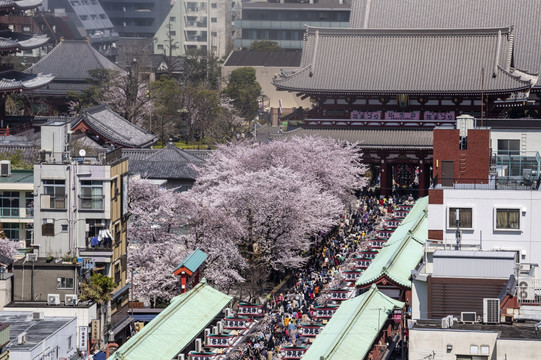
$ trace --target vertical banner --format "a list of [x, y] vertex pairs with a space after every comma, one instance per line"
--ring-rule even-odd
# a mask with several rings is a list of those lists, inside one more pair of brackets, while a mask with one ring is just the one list
[[79, 326], [79, 339], [78, 348], [81, 350], [86, 351], [88, 346], [88, 333], [89, 327], [87, 326]]

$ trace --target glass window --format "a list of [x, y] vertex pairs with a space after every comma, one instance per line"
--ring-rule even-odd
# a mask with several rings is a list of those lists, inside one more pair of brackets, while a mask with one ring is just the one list
[[0, 217], [18, 217], [20, 212], [19, 205], [19, 192], [14, 192], [4, 191], [0, 193]]
[[72, 278], [60, 277], [58, 278], [57, 279], [57, 289], [73, 289], [74, 287], [74, 279]]
[[498, 155], [519, 155], [520, 153], [520, 140], [499, 139], [498, 142]]
[[26, 213], [26, 217], [33, 217], [34, 211], [34, 197], [32, 192], [25, 192], [25, 201]]
[[43, 180], [44, 190], [44, 195], [48, 195], [50, 198], [50, 203], [46, 204], [42, 203], [42, 208], [45, 209], [49, 208], [52, 209], [65, 209], [66, 207], [65, 180]]
[[19, 235], [19, 229], [20, 227], [18, 223], [4, 223], [0, 224], [0, 233], [2, 228], [3, 229], [5, 237], [8, 239], [15, 241], [19, 241], [20, 240]]
[[448, 228], [456, 228], [456, 213], [459, 209], [459, 228], [472, 228], [472, 208], [458, 208], [452, 207], [454, 208], [449, 208]]
[[213, 23], [217, 23], [217, 18], [213, 17], [211, 17], [211, 22]]
[[103, 196], [103, 181], [85, 180], [81, 182], [81, 193], [80, 197], [81, 201], [81, 209], [102, 210], [104, 201]]
[[520, 209], [496, 209], [496, 229], [509, 229], [516, 230], [520, 229]]

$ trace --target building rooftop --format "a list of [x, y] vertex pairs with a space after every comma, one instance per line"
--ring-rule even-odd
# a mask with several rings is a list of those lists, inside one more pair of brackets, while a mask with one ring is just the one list
[[34, 181], [33, 176], [33, 170], [13, 170], [12, 168], [11, 172], [11, 176], [5, 177], [0, 177], [0, 183], [32, 183], [32, 185]]
[[275, 138], [294, 136], [317, 136], [355, 143], [358, 143], [359, 148], [395, 148], [400, 149], [405, 148], [428, 149], [432, 149], [433, 145], [433, 132], [424, 130], [380, 130], [342, 129], [312, 129], [299, 128], [280, 134], [271, 134], [270, 136]]
[[36, 8], [42, 4], [43, 0], [1, 0], [0, 3], [0, 10], [2, 10], [6, 9], [10, 10], [13, 8], [20, 10], [25, 10], [32, 9]]
[[[369, 93], [392, 94], [480, 94], [483, 90], [487, 93], [506, 93], [529, 89], [538, 79], [530, 75], [512, 68], [513, 28], [509, 27], [470, 29], [342, 29], [308, 27], [305, 36], [302, 59], [299, 69], [292, 71], [283, 70], [281, 76], [274, 78], [273, 83], [278, 89], [307, 93], [326, 92], [356, 94]], [[480, 68], [486, 68], [484, 84], [480, 80]]]
[[412, 330], [426, 330], [449, 331], [464, 331], [487, 332], [498, 332], [499, 334], [498, 339], [532, 339], [541, 340], [541, 331], [536, 331], [535, 326], [536, 322], [532, 321], [520, 322], [516, 322], [512, 324], [503, 324], [461, 323], [455, 322], [451, 328], [445, 329], [441, 329], [441, 320], [416, 320]]
[[[18, 312], [2, 311], [0, 314], [0, 322], [10, 324], [10, 340], [11, 346], [16, 348], [18, 351], [25, 350], [30, 350], [43, 342], [69, 323], [76, 320], [75, 318], [67, 317], [47, 317], [43, 320], [33, 320], [33, 312]], [[20, 345], [17, 344], [17, 336], [24, 332], [27, 332], [27, 343]]]
[[[502, 26], [513, 26], [513, 32], [515, 44], [513, 48], [513, 63], [516, 68], [538, 74], [541, 70], [541, 43], [538, 39], [541, 32], [541, 24], [536, 16], [531, 15], [539, 13], [539, 0], [522, 0], [518, 3], [507, 0], [408, 0], [353, 0], [349, 26], [356, 28], [454, 28], [477, 27], [482, 28]], [[406, 57], [400, 56], [401, 61]], [[456, 76], [460, 72], [455, 72]], [[484, 67], [488, 69], [493, 67]]]
[[86, 41], [66, 40], [62, 41], [31, 67], [24, 71], [28, 74], [35, 74], [39, 73], [46, 74], [52, 74], [56, 80], [78, 80], [83, 81], [90, 77], [88, 71], [96, 69], [105, 69], [117, 71], [123, 74], [123, 70], [109, 60], [95, 49]]
[[120, 347], [109, 359], [114, 360], [128, 359], [133, 360], [147, 360], [150, 353], [154, 359], [171, 359], [186, 348], [222, 311], [231, 301], [232, 297], [222, 293], [210, 286], [203, 280], [191, 290], [172, 299], [170, 305], [166, 308], [141, 330]]
[[304, 356], [302, 360], [319, 360], [323, 358], [327, 360], [358, 359], [364, 359], [393, 310], [402, 308], [405, 304], [392, 299], [381, 293], [374, 284], [368, 291], [352, 299], [342, 302], [337, 310], [323, 330], [316, 338]]

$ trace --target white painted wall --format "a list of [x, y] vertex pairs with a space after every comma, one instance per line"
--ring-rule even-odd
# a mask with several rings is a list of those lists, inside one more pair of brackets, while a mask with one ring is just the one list
[[[448, 228], [448, 208], [453, 207], [472, 207], [472, 229], [462, 229], [462, 244], [470, 244], [481, 245], [482, 250], [504, 250], [519, 251], [521, 255], [519, 258], [521, 262], [541, 264], [541, 233], [538, 229], [538, 225], [541, 224], [541, 192], [526, 190], [478, 190], [444, 189], [444, 205], [429, 204], [428, 209], [428, 229], [433, 230], [443, 230], [445, 242], [455, 244], [455, 228]], [[495, 212], [496, 208], [520, 208], [520, 230], [495, 230]]]
[[[475, 345], [479, 347], [479, 352], [481, 346], [489, 346], [489, 353], [488, 360], [497, 360], [497, 355], [495, 350], [498, 331], [490, 332], [462, 331], [449, 329], [435, 330], [418, 329], [414, 328], [409, 331], [410, 336], [409, 341], [409, 359], [427, 359], [450, 360], [456, 360], [457, 354], [464, 355], [471, 355], [470, 346]], [[451, 344], [452, 348], [449, 353], [446, 346]], [[433, 357], [426, 357], [433, 354]]]
[[491, 129], [491, 143], [492, 153], [497, 153], [499, 139], [516, 140], [520, 140], [520, 147], [522, 155], [530, 155], [527, 153], [536, 152], [541, 152], [541, 130], [535, 130], [529, 129], [525, 130], [515, 129], [517, 130], [501, 129]]

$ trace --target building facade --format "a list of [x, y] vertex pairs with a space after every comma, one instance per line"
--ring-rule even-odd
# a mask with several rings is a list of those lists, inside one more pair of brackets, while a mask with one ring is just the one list
[[[20, 241], [23, 247], [29, 247], [33, 238], [33, 204], [34, 200], [33, 193], [33, 170], [11, 170], [4, 175], [0, 177], [0, 226], [4, 233], [5, 237], [13, 241]], [[6, 169], [11, 167], [11, 163], [8, 161], [2, 161]]]
[[165, 18], [171, 7], [171, 0], [159, 0], [155, 1], [147, 0], [100, 0], [101, 5], [107, 14], [114, 26], [117, 33], [122, 37], [153, 37], [158, 28]]
[[349, 17], [351, 5], [351, 0], [333, 0], [285, 1], [254, 0], [241, 3], [241, 18], [235, 21], [235, 27], [242, 36], [234, 39], [235, 48], [248, 49], [253, 41], [267, 40], [277, 42], [282, 49], [293, 49], [298, 50], [302, 49], [303, 41], [306, 25], [312, 26], [344, 28], [349, 27]]
[[181, 56], [191, 51], [200, 50], [221, 57], [228, 54], [232, 47], [232, 27], [231, 23], [232, 13], [232, 0], [213, 0], [195, 1], [181, 0], [174, 3], [155, 35], [154, 53], [176, 56]]

